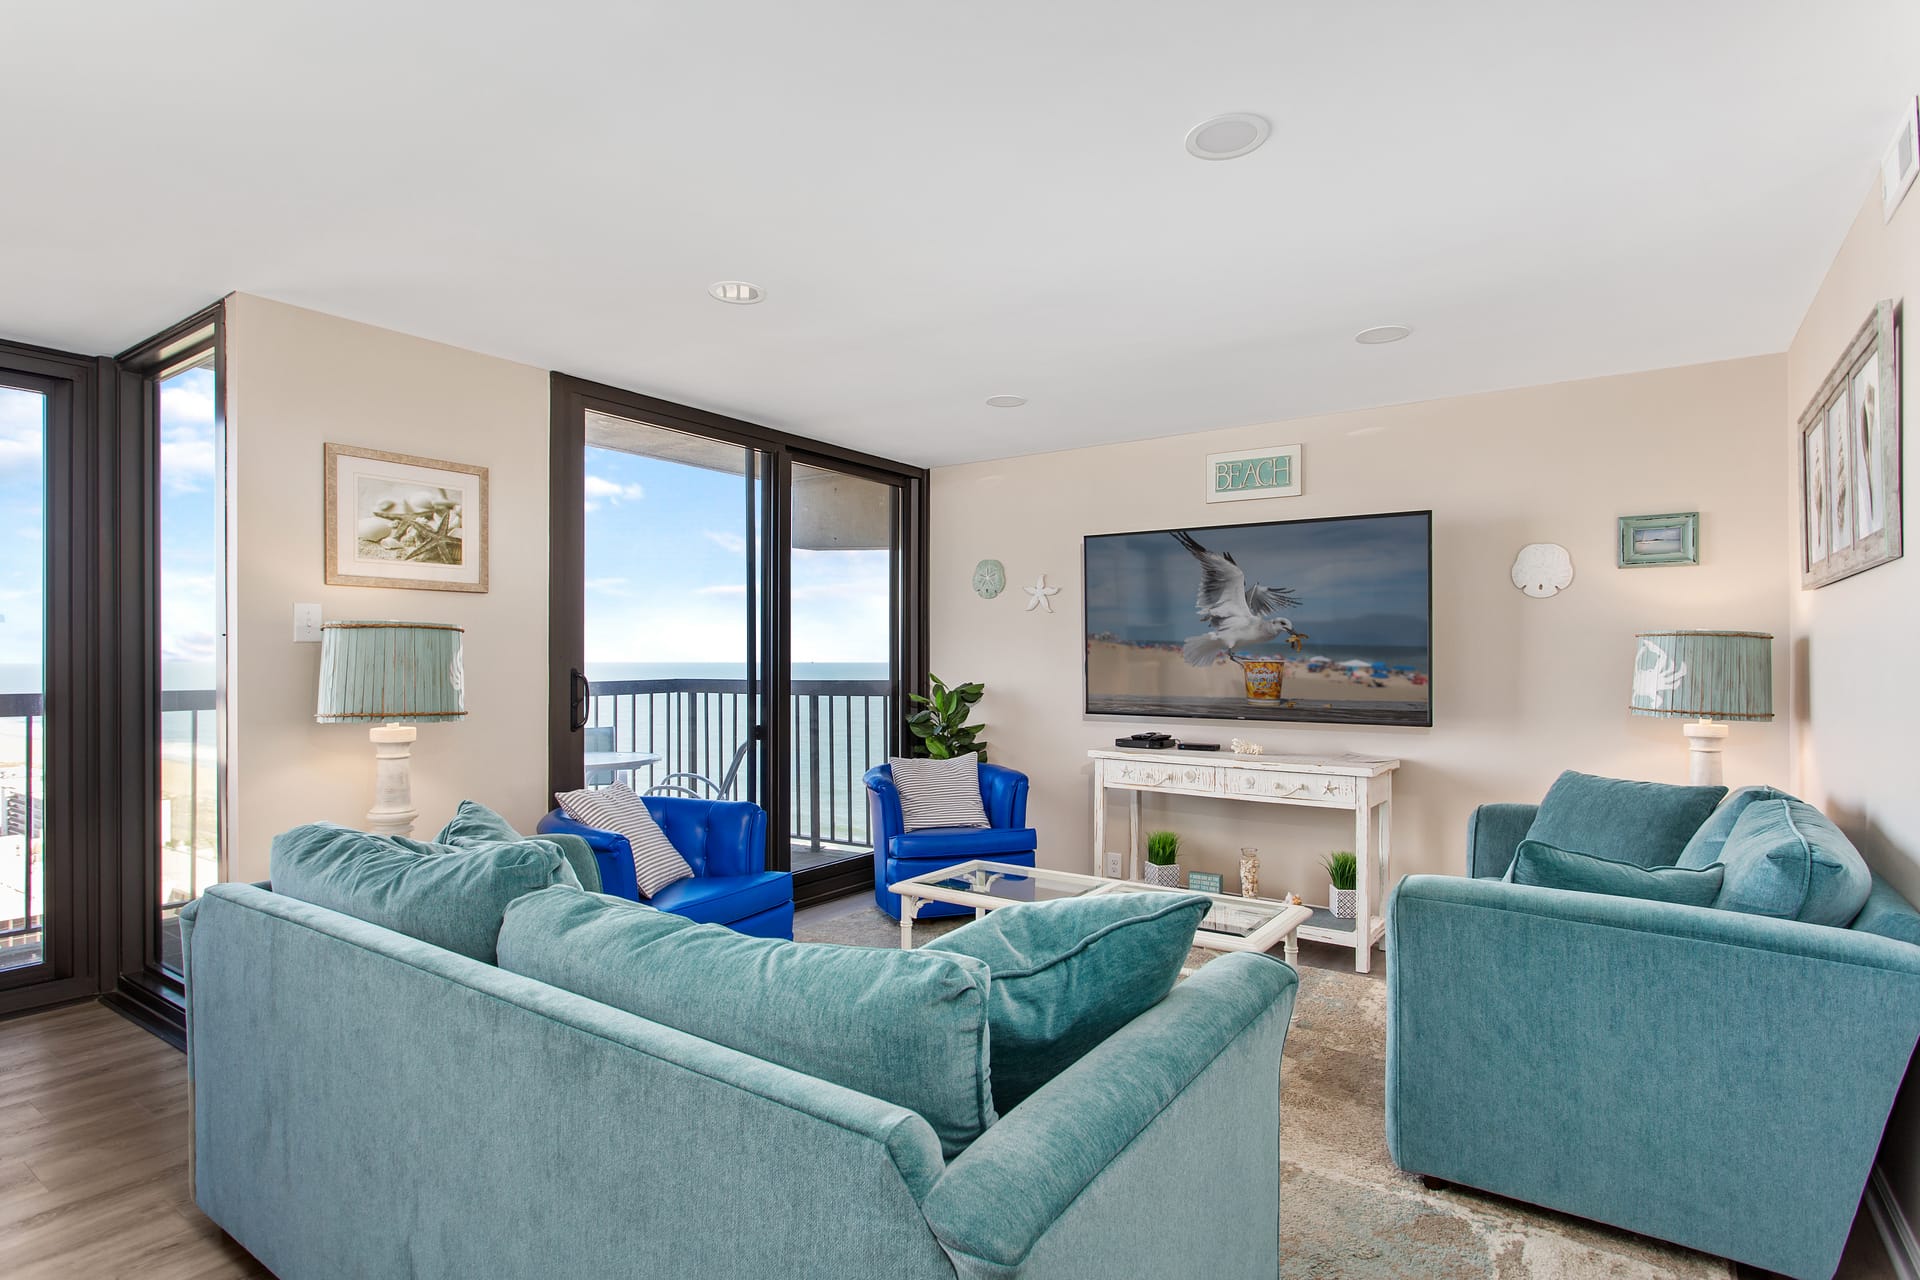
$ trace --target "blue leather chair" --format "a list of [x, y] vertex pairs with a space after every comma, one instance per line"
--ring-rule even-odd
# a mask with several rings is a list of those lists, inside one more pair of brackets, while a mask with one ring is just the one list
[[[978, 768], [983, 805], [991, 825], [987, 828], [949, 827], [905, 831], [899, 796], [888, 764], [871, 768], [863, 777], [869, 795], [874, 839], [875, 901], [882, 910], [897, 920], [901, 911], [899, 896], [888, 891], [888, 884], [976, 859], [1033, 867], [1037, 845], [1036, 833], [1024, 824], [1029, 785], [1026, 775], [1009, 768], [982, 763]], [[915, 918], [924, 919], [971, 914], [972, 908], [938, 903], [924, 903]]]
[[[682, 797], [648, 796], [642, 798], [652, 816], [695, 872], [693, 877], [666, 886], [646, 903], [702, 923], [721, 924], [753, 936], [788, 939], [793, 937], [793, 886], [791, 873], [765, 869], [766, 814], [757, 804]], [[580, 824], [556, 808], [537, 824], [540, 833], [567, 833], [583, 837], [595, 853], [605, 894], [641, 901], [634, 872], [631, 846], [625, 836]]]

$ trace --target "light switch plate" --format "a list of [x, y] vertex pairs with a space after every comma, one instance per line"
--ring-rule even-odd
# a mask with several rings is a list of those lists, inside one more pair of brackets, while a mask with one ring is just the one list
[[294, 614], [294, 634], [293, 638], [295, 643], [319, 643], [322, 638], [322, 607], [316, 603], [296, 603], [293, 608]]

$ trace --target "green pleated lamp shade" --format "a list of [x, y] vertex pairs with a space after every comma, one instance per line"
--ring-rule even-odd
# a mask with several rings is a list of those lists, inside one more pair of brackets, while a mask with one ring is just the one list
[[1638, 634], [1630, 709], [1637, 716], [1738, 721], [1763, 721], [1772, 719], [1772, 636], [1765, 633], [1675, 630]]
[[466, 716], [462, 659], [463, 628], [449, 624], [384, 621], [347, 621], [324, 623], [316, 720], [325, 723], [409, 723], [457, 720]]

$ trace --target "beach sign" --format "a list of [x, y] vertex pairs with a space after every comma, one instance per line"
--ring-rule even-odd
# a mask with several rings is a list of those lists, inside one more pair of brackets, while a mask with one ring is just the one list
[[1301, 492], [1301, 445], [1292, 445], [1207, 455], [1206, 502], [1216, 502], [1299, 496]]

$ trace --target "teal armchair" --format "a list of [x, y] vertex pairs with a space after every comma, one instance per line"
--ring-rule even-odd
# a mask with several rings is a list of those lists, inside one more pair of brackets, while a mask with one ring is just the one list
[[1390, 1152], [1401, 1169], [1569, 1213], [1805, 1280], [1828, 1280], [1836, 1267], [1920, 1030], [1920, 947], [1896, 938], [1920, 936], [1915, 910], [1882, 881], [1852, 928], [1832, 928], [1716, 910], [1515, 885], [1500, 880], [1533, 815], [1533, 806], [1497, 805], [1480, 808], [1470, 825], [1469, 878], [1415, 875], [1402, 881], [1389, 904], [1386, 1124]]

